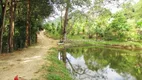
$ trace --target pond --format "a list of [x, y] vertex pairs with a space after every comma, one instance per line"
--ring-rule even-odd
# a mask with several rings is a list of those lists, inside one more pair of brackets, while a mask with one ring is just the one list
[[75, 47], [73, 48], [65, 48], [60, 50], [59, 53], [58, 58], [64, 62], [67, 68], [70, 72], [73, 77], [74, 80], [142, 80], [142, 52], [140, 51], [131, 51], [127, 50], [117, 49], [102, 47]]

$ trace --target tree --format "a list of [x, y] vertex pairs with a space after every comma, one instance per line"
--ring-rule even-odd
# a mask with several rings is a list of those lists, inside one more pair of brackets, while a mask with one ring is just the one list
[[26, 27], [26, 36], [25, 47], [28, 47], [30, 44], [30, 38], [29, 40], [30, 36], [29, 34], [30, 32], [29, 33], [30, 25], [30, 6], [31, 8], [30, 3], [31, 5], [30, 0], [27, 0], [27, 14]]
[[[64, 20], [63, 24], [63, 28], [62, 31], [63, 29], [62, 33], [63, 31], [62, 35], [63, 37], [62, 38], [62, 42], [65, 42], [66, 41], [67, 33], [67, 29], [69, 18], [68, 17], [71, 12], [72, 14], [72, 9], [75, 9], [73, 8], [77, 6], [81, 6], [85, 5], [86, 6], [88, 4], [90, 4], [90, 0], [78, 1], [80, 0], [60, 0], [56, 2], [55, 0], [52, 0], [53, 3], [57, 5], [62, 6], [65, 8]], [[62, 24], [62, 23], [61, 22], [61, 24]]]
[[13, 52], [13, 50], [14, 42], [13, 44], [14, 38], [13, 40], [14, 34], [14, 25], [15, 27], [14, 23], [15, 15], [14, 16], [15, 12], [15, 2], [16, 4], [15, 0], [11, 0], [10, 4], [11, 2], [10, 7], [10, 12], [9, 10], [10, 14], [10, 20], [9, 33], [9, 52]]
[[[38, 42], [37, 41], [37, 31], [42, 28], [42, 24], [44, 19], [47, 18], [52, 11], [52, 5], [49, 4], [50, 0], [31, 0], [0, 0], [0, 53], [9, 51], [10, 52], [11, 52], [20, 48], [28, 47], [30, 44]], [[28, 6], [25, 6], [26, 5]]]
[[2, 53], [2, 49], [3, 37], [3, 31], [5, 23], [5, 19], [6, 13], [7, 8], [8, 0], [3, 1], [5, 0], [0, 0], [0, 7], [1, 11], [0, 18], [0, 55]]
[[25, 45], [26, 47], [30, 45], [31, 44], [31, 40], [32, 36], [31, 34], [35, 33], [35, 35], [37, 30], [38, 32], [37, 28], [36, 30], [32, 28], [36, 26], [40, 28], [39, 29], [41, 28], [41, 24], [44, 19], [47, 18], [52, 11], [52, 7], [49, 2], [49, 0], [41, 0], [43, 1], [39, 0], [34, 1], [36, 0], [28, 0], [27, 7], [27, 15], [26, 30], [26, 38]]
[[141, 11], [142, 9], [142, 0], [138, 0], [140, 1], [135, 5], [134, 4], [134, 8], [135, 12], [134, 15], [136, 19], [137, 20], [141, 19], [142, 15]]
[[70, 5], [68, 1], [66, 4], [66, 9], [65, 14], [64, 18], [65, 16], [64, 21], [63, 34], [63, 42], [67, 41], [66, 40], [67, 30], [66, 28], [68, 23], [68, 13], [69, 7]]
[[127, 37], [129, 30], [130, 32], [131, 27], [127, 24], [127, 20], [123, 13], [117, 12], [119, 13], [114, 14], [113, 17], [114, 20], [112, 21], [106, 29], [105, 32], [105, 36], [106, 40], [111, 40], [109, 39], [116, 40], [121, 41], [119, 40], [124, 41], [126, 41], [128, 36]]

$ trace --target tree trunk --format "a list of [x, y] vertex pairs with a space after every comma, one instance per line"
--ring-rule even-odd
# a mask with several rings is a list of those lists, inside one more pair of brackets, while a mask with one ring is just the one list
[[30, 0], [27, 0], [27, 15], [26, 28], [26, 34], [25, 47], [28, 47], [29, 46], [29, 42], [30, 42], [29, 38], [30, 34], [29, 36], [30, 23]]
[[37, 42], [38, 38], [37, 36], [38, 36], [37, 32], [36, 34], [36, 39], [35, 41], [37, 44], [38, 40]]
[[31, 36], [32, 38], [31, 33], [31, 26], [29, 26], [29, 37], [28, 41], [29, 47], [31, 44]]
[[63, 34], [63, 42], [65, 42], [66, 41], [67, 31], [68, 17], [68, 14], [69, 4], [67, 3], [65, 14], [64, 18], [65, 16], [64, 21]]
[[61, 56], [62, 56], [62, 60], [66, 66], [66, 59], [67, 57], [66, 52], [66, 48], [64, 46]]
[[[62, 14], [62, 8], [61, 11], [61, 27], [60, 25], [61, 29], [62, 29], [60, 35], [64, 34], [63, 33], [62, 31], [63, 31], [63, 25]], [[64, 41], [63, 40], [63, 37], [61, 36], [60, 42]]]
[[8, 0], [6, 0], [4, 5], [1, 0], [1, 6], [2, 10], [1, 14], [2, 16], [1, 15], [0, 28], [0, 55], [2, 53], [2, 49], [3, 37], [3, 31], [5, 23], [5, 19], [6, 11]]
[[14, 11], [15, 5], [15, 0], [13, 0], [11, 1], [10, 12], [10, 21], [9, 34], [9, 52], [13, 52], [13, 47], [14, 43], [13, 45], [14, 38], [13, 40], [14, 32], [14, 15], [15, 11], [14, 13], [15, 9]]

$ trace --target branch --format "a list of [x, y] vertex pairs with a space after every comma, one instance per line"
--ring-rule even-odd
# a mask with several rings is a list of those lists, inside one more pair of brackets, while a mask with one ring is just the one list
[[77, 72], [74, 68], [69, 59], [66, 57], [66, 58], [69, 63], [69, 64], [74, 72], [80, 75], [84, 74], [86, 70], [86, 69], [82, 71], [84, 72], [81, 73]]

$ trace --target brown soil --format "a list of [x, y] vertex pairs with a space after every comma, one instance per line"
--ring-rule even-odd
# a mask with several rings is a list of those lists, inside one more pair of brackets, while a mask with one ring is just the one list
[[50, 48], [55, 47], [57, 46], [57, 42], [59, 41], [55, 40], [54, 40], [50, 38], [48, 38], [44, 35], [44, 31], [41, 31], [38, 35], [38, 43], [34, 46], [29, 47], [19, 51], [16, 51], [10, 54], [0, 55], [0, 80], [13, 80], [16, 75], [17, 75], [27, 80], [35, 80], [39, 77], [41, 73], [40, 72], [40, 68], [41, 70], [42, 66], [44, 63], [45, 62], [44, 59], [46, 56], [47, 54], [48, 56], [48, 50], [49, 52]]

